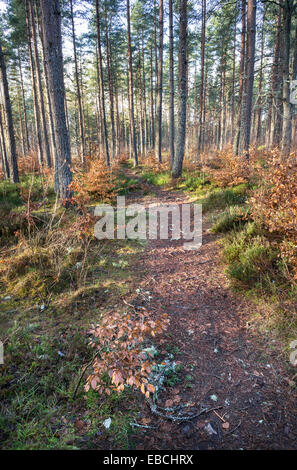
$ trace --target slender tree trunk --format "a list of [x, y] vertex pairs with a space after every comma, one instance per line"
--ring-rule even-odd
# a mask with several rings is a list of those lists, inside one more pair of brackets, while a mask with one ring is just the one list
[[132, 56], [131, 41], [131, 33], [130, 10], [130, 0], [127, 0], [126, 4], [127, 10], [127, 15], [128, 37], [128, 61], [129, 67], [128, 74], [129, 104], [130, 118], [132, 149], [134, 160], [134, 165], [137, 166], [138, 164], [137, 146], [136, 141], [135, 118], [134, 117], [134, 103], [133, 80]]
[[56, 154], [57, 161], [55, 163], [55, 187], [58, 194], [62, 199], [66, 205], [68, 200], [73, 196], [69, 186], [72, 180], [72, 174], [70, 169], [71, 161], [71, 155], [69, 133], [67, 128], [65, 108], [65, 92], [63, 70], [62, 39], [61, 34], [61, 13], [59, 0], [40, 0], [44, 49], [45, 57], [45, 61], [48, 72], [49, 90], [53, 113], [54, 126], [55, 130]]
[[27, 108], [26, 105], [24, 89], [23, 75], [22, 68], [20, 53], [18, 53], [18, 58], [19, 72], [21, 88], [22, 103], [24, 120], [25, 142], [26, 140], [26, 151], [29, 151], [30, 149], [29, 135], [28, 128]]
[[33, 47], [35, 67], [37, 84], [37, 96], [40, 112], [40, 122], [42, 133], [42, 138], [43, 154], [45, 155], [47, 166], [50, 168], [52, 165], [51, 155], [49, 141], [47, 124], [45, 108], [44, 99], [42, 79], [39, 56], [37, 41], [37, 35], [36, 24], [38, 16], [36, 9], [37, 6], [34, 0], [29, 0], [30, 20], [31, 22]]
[[42, 86], [42, 82], [40, 65], [38, 49], [37, 45], [37, 41], [36, 26], [32, 0], [29, 0], [29, 5], [30, 17], [32, 32], [33, 48], [35, 65], [37, 88], [37, 98], [39, 103], [40, 115], [40, 121], [42, 132], [42, 139], [43, 151], [46, 158], [47, 165], [50, 169], [51, 165], [51, 159], [49, 143], [47, 127], [45, 112], [44, 99]]
[[151, 147], [155, 149], [155, 119], [154, 100], [154, 95], [153, 74], [153, 49], [151, 44], [150, 53], [150, 95], [151, 115]]
[[116, 111], [116, 155], [118, 155], [119, 157], [121, 150], [121, 125], [119, 109], [119, 102], [118, 91], [118, 87], [116, 87], [115, 90]]
[[73, 0], [70, 0], [71, 17], [72, 35], [73, 48], [74, 54], [75, 76], [76, 89], [78, 106], [79, 127], [80, 135], [80, 158], [83, 163], [85, 158], [86, 152], [85, 144], [84, 125], [84, 121], [82, 103], [80, 86], [77, 55], [76, 41], [75, 26], [74, 21], [73, 4]]
[[42, 59], [45, 78], [46, 93], [48, 113], [49, 116], [50, 134], [51, 151], [54, 162], [54, 165], [57, 160], [56, 150], [55, 135], [54, 124], [52, 110], [51, 100], [50, 96], [49, 85], [47, 65], [45, 59], [44, 46], [42, 30], [42, 27], [40, 19], [40, 15], [36, 16], [39, 18], [38, 24], [39, 28], [39, 35], [41, 43], [42, 49]]
[[107, 65], [108, 85], [109, 91], [110, 113], [111, 130], [112, 144], [112, 157], [114, 158], [116, 154], [116, 133], [115, 129], [114, 106], [114, 87], [113, 82], [112, 59], [112, 54], [111, 47], [109, 39], [108, 22], [107, 14], [105, 10], [105, 27], [106, 49]]
[[246, 73], [246, 88], [245, 86], [246, 94], [245, 107], [243, 115], [243, 144], [244, 158], [249, 159], [250, 136], [251, 130], [252, 103], [253, 97], [254, 70], [255, 54], [256, 21], [256, 0], [248, 0], [247, 19], [247, 50]]
[[[4, 127], [3, 123], [4, 119], [4, 114], [2, 117], [2, 111], [3, 105], [1, 104], [2, 98], [0, 101], [0, 146], [2, 161], [2, 168], [5, 178], [8, 179], [10, 178], [10, 170], [9, 165], [6, 148], [6, 141], [4, 131]], [[2, 93], [3, 92], [0, 92], [0, 98]]]
[[175, 179], [181, 176], [184, 156], [185, 146], [186, 123], [187, 103], [187, 0], [180, 0], [179, 13], [179, 63], [178, 86], [178, 122], [177, 145], [175, 158], [173, 164], [172, 175]]
[[97, 39], [98, 55], [99, 63], [100, 93], [102, 110], [102, 114], [104, 134], [104, 139], [106, 159], [106, 163], [109, 167], [110, 163], [109, 150], [108, 135], [106, 118], [105, 101], [104, 87], [103, 72], [102, 56], [101, 43], [101, 36], [100, 17], [99, 0], [96, 0], [96, 17]]
[[157, 90], [156, 115], [157, 124], [156, 129], [156, 146], [155, 150], [156, 158], [160, 162], [162, 162], [162, 106], [163, 84], [163, 32], [164, 24], [163, 15], [164, 11], [163, 4], [163, 0], [159, 0], [159, 42], [158, 65]]
[[204, 74], [205, 52], [205, 40], [206, 18], [206, 0], [202, 0], [202, 22], [201, 45], [201, 77], [200, 90], [199, 123], [198, 147], [197, 150], [198, 157], [199, 157], [201, 149], [202, 136], [203, 132], [202, 124], [203, 116], [204, 90]]
[[144, 152], [146, 155], [148, 140], [148, 128], [147, 109], [147, 105], [146, 84], [145, 63], [144, 49], [144, 45], [143, 30], [142, 28], [141, 35], [141, 51], [142, 73], [142, 77], [143, 99], [143, 107], [144, 129]]
[[170, 159], [171, 169], [174, 160], [175, 148], [174, 142], [175, 136], [174, 108], [174, 68], [173, 31], [173, 0], [169, 0], [169, 80], [170, 96], [169, 119], [169, 143]]
[[30, 18], [30, 13], [29, 0], [26, 0], [26, 23], [27, 37], [29, 56], [31, 75], [32, 90], [33, 100], [34, 113], [35, 125], [35, 129], [37, 142], [38, 160], [41, 167], [43, 166], [44, 158], [42, 141], [41, 122], [40, 111], [39, 107], [37, 90], [34, 63], [32, 47], [32, 33], [31, 35], [32, 28]]
[[283, 47], [282, 42], [283, 42], [282, 27], [283, 9], [280, 3], [277, 22], [277, 27], [275, 43], [274, 59], [272, 67], [272, 78], [271, 82], [272, 92], [272, 120], [271, 145], [276, 146], [280, 144], [282, 130], [283, 108], [282, 96], [283, 94], [283, 77], [282, 73], [283, 51], [282, 52]]
[[1, 88], [0, 93], [0, 103], [3, 99], [5, 124], [7, 138], [5, 144], [7, 156], [7, 160], [9, 161], [10, 177], [12, 182], [16, 183], [19, 182], [15, 139], [13, 122], [11, 105], [6, 69], [6, 67], [2, 50], [2, 45], [0, 39], [0, 84]]
[[259, 82], [258, 95], [258, 101], [257, 103], [258, 107], [257, 111], [256, 128], [256, 143], [260, 143], [261, 138], [262, 124], [262, 99], [263, 77], [263, 71], [264, 49], [264, 37], [265, 39], [264, 32], [265, 12], [264, 10], [263, 17], [262, 27], [261, 38], [261, 47], [260, 68]]
[[240, 56], [239, 79], [239, 87], [238, 104], [236, 124], [236, 132], [234, 141], [233, 152], [236, 155], [238, 155], [239, 151], [240, 134], [241, 130], [242, 106], [243, 97], [244, 81], [244, 76], [245, 54], [246, 30], [246, 0], [241, 0], [241, 19], [242, 23], [241, 34], [241, 45]]
[[233, 38], [233, 48], [232, 69], [232, 80], [231, 101], [231, 132], [230, 130], [231, 141], [233, 141], [234, 129], [235, 108], [235, 79], [236, 59], [236, 30], [237, 16], [235, 13], [235, 20]]
[[283, 78], [283, 115], [282, 138], [281, 146], [282, 148], [282, 152], [288, 156], [290, 152], [291, 147], [292, 135], [292, 105], [290, 101], [290, 44], [291, 24], [293, 8], [293, 4], [294, 0], [284, 0], [283, 9], [283, 39], [282, 43], [283, 49], [283, 68], [282, 72]]

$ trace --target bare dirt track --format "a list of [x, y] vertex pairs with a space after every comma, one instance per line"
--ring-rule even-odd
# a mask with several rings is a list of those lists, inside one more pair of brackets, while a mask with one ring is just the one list
[[[144, 404], [137, 422], [143, 425], [132, 437], [137, 449], [297, 449], [297, 415], [296, 392], [288, 384], [288, 364], [278, 348], [250, 328], [247, 322], [254, 308], [253, 303], [231, 290], [219, 259], [219, 248], [216, 236], [209, 232], [207, 223], [203, 229], [203, 243], [201, 249], [194, 251], [184, 250], [182, 241], [161, 240], [149, 240], [147, 247], [136, 267], [139, 281], [137, 294], [127, 300], [137, 306], [145, 306], [155, 319], [165, 312], [170, 316], [170, 326], [162, 342], [156, 345], [161, 354], [164, 349], [178, 352], [175, 356], [182, 365], [183, 380], [166, 389], [158, 398], [158, 406], [164, 408], [188, 404], [189, 414], [197, 414], [203, 409], [217, 408], [203, 413], [199, 417], [176, 422], [153, 413], [148, 405]], [[185, 203], [188, 197], [182, 193], [151, 187], [155, 194], [151, 197], [144, 197], [139, 193], [132, 196], [129, 202], [145, 203]], [[147, 297], [141, 292], [150, 292]]]

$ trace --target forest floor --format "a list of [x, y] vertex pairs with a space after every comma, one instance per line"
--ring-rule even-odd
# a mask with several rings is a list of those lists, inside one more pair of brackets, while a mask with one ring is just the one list
[[[168, 331], [155, 346], [163, 359], [169, 354], [173, 354], [178, 366], [166, 380], [166, 387], [158, 394], [157, 405], [163, 416], [157, 416], [146, 403], [138, 414], [137, 422], [145, 427], [137, 429], [137, 433], [131, 437], [137, 449], [297, 449], [297, 412], [296, 391], [288, 385], [288, 358], [284, 358], [277, 340], [268, 335], [262, 336], [250, 321], [256, 306], [242, 295], [231, 290], [220, 259], [219, 237], [208, 230], [210, 225], [205, 216], [203, 228], [203, 243], [200, 249], [192, 251], [183, 250], [183, 241], [161, 240], [149, 240], [145, 250], [136, 264], [137, 293], [125, 299], [137, 308], [145, 306], [155, 320], [165, 313], [169, 314], [170, 324]], [[181, 204], [189, 201], [189, 197], [183, 192], [152, 186], [150, 196], [143, 197], [140, 191], [129, 197], [129, 202], [166, 204], [170, 203]], [[129, 170], [129, 176], [135, 177], [135, 173]], [[174, 416], [184, 417], [175, 421]]]
[[[262, 317], [256, 315], [259, 305], [242, 293], [231, 288], [222, 263], [220, 241], [225, 235], [216, 235], [210, 231], [213, 214], [224, 209], [214, 206], [213, 213], [205, 210], [203, 225], [203, 242], [200, 249], [189, 251], [184, 249], [182, 240], [118, 240], [92, 241], [87, 258], [88, 270], [85, 285], [76, 282], [76, 248], [65, 268], [67, 276], [63, 285], [46, 300], [28, 289], [28, 295], [3, 281], [0, 285], [0, 333], [5, 339], [5, 363], [0, 370], [0, 444], [4, 449], [173, 449], [297, 449], [297, 415], [296, 386], [292, 378], [297, 371], [291, 366], [280, 337], [264, 327]], [[128, 309], [141, 312], [144, 307], [155, 320], [167, 312], [171, 324], [166, 332], [153, 338], [151, 345], [159, 352], [154, 359], [156, 363], [169, 365], [163, 372], [164, 381], [152, 405], [139, 391], [127, 389], [119, 395], [115, 392], [106, 397], [92, 391], [85, 395], [83, 379], [75, 397], [74, 393], [83, 366], [90, 362], [89, 329], [101, 316]], [[197, 200], [197, 196], [172, 187], [163, 175], [159, 176], [161, 187], [146, 182], [145, 167], [135, 170], [123, 165], [123, 185], [128, 188], [127, 203], [154, 204], [177, 204]], [[33, 274], [42, 284], [44, 268], [28, 264], [28, 274], [19, 258], [4, 258], [19, 269], [13, 272], [13, 282], [23, 282]], [[110, 428], [103, 425], [110, 418]]]

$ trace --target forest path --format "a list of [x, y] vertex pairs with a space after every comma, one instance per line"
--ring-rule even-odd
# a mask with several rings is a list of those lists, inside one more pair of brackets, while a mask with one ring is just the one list
[[[170, 320], [169, 330], [155, 343], [159, 351], [165, 353], [164, 349], [174, 353], [174, 358], [182, 363], [181, 381], [173, 384], [158, 396], [158, 406], [162, 408], [190, 403], [191, 407], [184, 410], [194, 414], [205, 408], [217, 408], [198, 417], [181, 422], [174, 422], [153, 414], [147, 404], [143, 405], [138, 422], [153, 427], [146, 429], [140, 427], [132, 439], [138, 449], [297, 449], [297, 410], [296, 393], [288, 385], [287, 363], [276, 345], [271, 344], [250, 328], [247, 322], [254, 305], [241, 295], [233, 292], [230, 288], [219, 257], [218, 237], [210, 232], [208, 224], [204, 223], [202, 248], [192, 251], [184, 250], [182, 241], [160, 240], [149, 240], [146, 248], [136, 267], [139, 281], [137, 294], [128, 300], [136, 306], [145, 306], [155, 319], [168, 312]], [[154, 194], [143, 196], [140, 192], [131, 195], [128, 202], [165, 204], [189, 202], [186, 194], [150, 186]], [[135, 173], [127, 169], [127, 175], [135, 178]]]

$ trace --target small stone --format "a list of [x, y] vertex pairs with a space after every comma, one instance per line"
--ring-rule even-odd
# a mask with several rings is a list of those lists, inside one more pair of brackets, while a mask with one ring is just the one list
[[208, 423], [204, 428], [207, 433], [211, 436], [212, 435], [217, 435], [217, 433], [214, 429], [210, 423]]
[[103, 423], [104, 427], [107, 429], [109, 429], [111, 425], [112, 420], [111, 419], [110, 417], [106, 419]]

